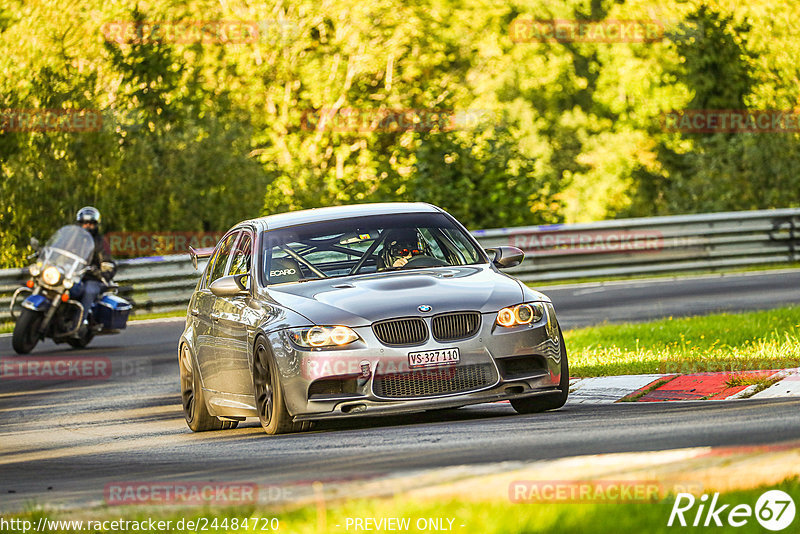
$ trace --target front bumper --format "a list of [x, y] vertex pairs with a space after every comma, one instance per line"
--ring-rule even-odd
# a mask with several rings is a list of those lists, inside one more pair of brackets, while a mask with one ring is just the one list
[[[462, 393], [454, 395], [421, 399], [409, 399], [390, 401], [378, 401], [364, 398], [347, 400], [336, 402], [330, 411], [296, 415], [292, 418], [295, 421], [347, 418], [357, 416], [373, 416], [411, 413], [435, 409], [455, 408], [473, 404], [487, 403], [526, 397], [559, 394], [559, 390], [551, 384], [539, 386], [531, 386], [528, 381], [504, 381], [495, 387], [477, 392]], [[316, 405], [319, 401], [311, 401], [308, 405]]]
[[[438, 342], [432, 339], [420, 345], [400, 347], [385, 346], [375, 336], [371, 327], [355, 328], [361, 339], [344, 349], [301, 349], [292, 343], [284, 331], [273, 332], [269, 337], [281, 377], [287, 409], [295, 420], [301, 420], [404, 413], [556, 393], [560, 378], [560, 360], [563, 354], [552, 304], [547, 303], [545, 316], [535, 324], [508, 328], [495, 325], [495, 314], [483, 314], [480, 329], [473, 337], [453, 342]], [[408, 366], [408, 352], [459, 348], [460, 362], [454, 365], [411, 370]], [[393, 383], [391, 388], [386, 386], [389, 380]]]

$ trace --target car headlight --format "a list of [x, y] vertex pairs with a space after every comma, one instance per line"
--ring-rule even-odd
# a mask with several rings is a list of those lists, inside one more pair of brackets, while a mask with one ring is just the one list
[[529, 324], [537, 322], [543, 317], [545, 312], [543, 303], [538, 302], [532, 303], [525, 303], [514, 306], [501, 309], [498, 313], [496, 321], [498, 325], [505, 327], [510, 327]]
[[38, 277], [41, 272], [41, 263], [37, 262], [29, 267], [29, 272], [32, 277]]
[[42, 273], [42, 279], [44, 283], [50, 286], [55, 286], [61, 281], [62, 275], [61, 271], [57, 267], [53, 266], [47, 266]]
[[314, 326], [305, 328], [291, 329], [288, 332], [293, 342], [302, 347], [314, 348], [343, 346], [358, 340], [361, 338], [351, 328], [344, 326]]

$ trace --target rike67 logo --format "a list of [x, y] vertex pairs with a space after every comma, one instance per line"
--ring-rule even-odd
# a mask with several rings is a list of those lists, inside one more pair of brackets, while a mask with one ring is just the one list
[[782, 531], [792, 524], [796, 512], [794, 500], [785, 492], [778, 490], [768, 490], [760, 496], [753, 507], [747, 504], [724, 504], [719, 501], [719, 493], [714, 493], [709, 502], [709, 495], [704, 494], [698, 498], [688, 493], [679, 493], [671, 510], [667, 526], [689, 526], [698, 527], [721, 526], [741, 527], [747, 524], [754, 516], [757, 521], [763, 528], [773, 531]]

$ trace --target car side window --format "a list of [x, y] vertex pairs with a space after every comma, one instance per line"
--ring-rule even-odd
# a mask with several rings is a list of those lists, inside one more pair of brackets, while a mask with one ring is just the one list
[[433, 257], [444, 261], [449, 262], [447, 257], [440, 247], [438, 242], [433, 236], [431, 230], [427, 228], [420, 228], [419, 231], [424, 241], [427, 245]]
[[243, 232], [234, 252], [231, 264], [228, 270], [228, 275], [233, 275], [248, 274], [250, 270], [251, 258], [251, 249], [252, 239], [249, 233]]
[[213, 264], [210, 270], [210, 274], [205, 285], [208, 285], [224, 275], [231, 253], [231, 250], [236, 239], [239, 234], [240, 233], [236, 232], [229, 235], [218, 247], [213, 259]]
[[450, 229], [443, 229], [443, 233], [456, 248], [465, 261], [465, 264], [473, 264], [479, 262], [479, 257], [476, 255], [474, 247], [467, 241], [466, 237], [459, 232], [456, 232]]

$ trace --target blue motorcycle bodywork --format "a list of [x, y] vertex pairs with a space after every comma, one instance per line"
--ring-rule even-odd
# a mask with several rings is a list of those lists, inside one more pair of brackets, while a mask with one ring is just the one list
[[44, 295], [38, 294], [40, 295], [31, 295], [26, 298], [23, 302], [22, 307], [33, 311], [42, 312], [46, 311], [50, 306], [50, 302]]
[[[128, 301], [113, 294], [104, 294], [93, 305], [91, 309], [91, 313], [96, 323], [102, 324], [103, 330], [120, 330], [126, 328], [127, 319], [132, 306]], [[22, 307], [34, 311], [44, 313], [50, 308], [51, 304], [50, 300], [43, 295], [30, 295], [22, 302]], [[77, 284], [70, 291], [70, 298], [78, 300], [83, 292], [82, 284]]]
[[129, 313], [132, 307], [130, 303], [126, 300], [113, 294], [105, 294], [99, 300], [95, 302], [92, 308], [92, 314], [96, 322], [103, 324], [104, 330], [120, 330], [125, 328]]

